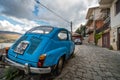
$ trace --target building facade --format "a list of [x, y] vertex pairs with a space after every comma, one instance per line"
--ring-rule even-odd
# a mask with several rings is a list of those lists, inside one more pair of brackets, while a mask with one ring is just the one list
[[110, 24], [111, 28], [109, 34], [110, 32], [110, 44], [113, 48], [115, 50], [120, 50], [120, 0], [99, 0], [100, 8], [103, 9], [109, 8], [110, 10], [110, 16], [109, 14], [110, 20]]
[[[103, 21], [101, 17], [102, 13], [101, 14], [101, 9], [98, 7], [91, 7], [93, 8], [89, 8], [87, 13], [86, 18], [88, 20], [86, 24], [86, 32], [88, 35], [88, 42], [91, 43], [95, 44], [95, 40], [96, 32], [97, 34], [100, 33], [100, 30], [103, 25]], [[101, 38], [97, 41], [97, 45], [102, 46], [102, 38]]]

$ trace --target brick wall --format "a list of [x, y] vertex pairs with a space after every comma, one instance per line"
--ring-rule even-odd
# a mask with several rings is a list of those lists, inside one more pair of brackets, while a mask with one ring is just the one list
[[96, 29], [98, 29], [102, 27], [104, 23], [103, 20], [99, 20], [97, 21], [96, 22]]
[[90, 35], [89, 33], [88, 41], [89, 43], [93, 43], [94, 41], [94, 34], [92, 32]]

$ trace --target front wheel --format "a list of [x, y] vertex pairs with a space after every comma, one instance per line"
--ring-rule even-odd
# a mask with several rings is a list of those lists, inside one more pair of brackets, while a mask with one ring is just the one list
[[72, 54], [71, 52], [71, 58], [74, 54], [75, 49], [74, 47]]

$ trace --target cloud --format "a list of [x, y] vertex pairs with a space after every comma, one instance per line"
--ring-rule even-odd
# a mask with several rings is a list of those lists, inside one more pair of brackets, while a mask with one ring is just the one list
[[[88, 7], [91, 7], [96, 5], [97, 1], [98, 0], [63, 0], [65, 1], [59, 0], [54, 0], [54, 3], [53, 0], [41, 0], [41, 3], [48, 7], [48, 8], [52, 10], [63, 17], [64, 18], [70, 22], [71, 20], [73, 23], [73, 27], [79, 27], [80, 25], [81, 24], [86, 22], [85, 18], [87, 11]], [[70, 26], [70, 23], [67, 23], [63, 20], [59, 18], [53, 14], [48, 11], [45, 11], [44, 14], [43, 12], [41, 16], [41, 12], [39, 16], [40, 19], [44, 19], [48, 20], [51, 24], [53, 24], [65, 27], [68, 26], [67, 28], [71, 27]]]
[[22, 28], [18, 25], [14, 25], [5, 20], [1, 21], [0, 22], [0, 30], [7, 31], [5, 30], [10, 31], [21, 32]]
[[31, 21], [24, 19], [23, 22], [27, 24], [21, 25], [14, 25], [9, 22], [10, 21], [4, 20], [0, 21], [0, 30], [7, 31], [11, 31], [16, 32], [23, 33], [31, 28], [33, 28], [33, 26], [38, 26], [38, 24], [33, 21]]
[[21, 19], [14, 17], [8, 17], [11, 18], [13, 20], [18, 22], [28, 27], [38, 26], [38, 24], [34, 21], [23, 18], [25, 19], [21, 18], [23, 19]]
[[2, 9], [0, 10], [2, 14], [4, 14], [10, 16], [11, 16], [19, 18], [26, 18], [30, 19], [34, 18], [34, 14], [32, 12], [34, 9], [35, 1], [33, 0], [11, 0], [13, 1], [9, 0], [0, 0], [0, 5]]
[[[66, 1], [59, 0], [55, 0], [54, 1], [54, 2], [53, 1], [53, 0], [52, 0], [44, 0], [40, 2], [42, 3], [49, 8], [55, 12], [63, 17], [69, 21], [73, 21], [77, 19], [81, 16], [84, 16], [80, 14], [83, 14], [81, 12], [87, 9], [86, 5], [86, 1], [84, 0], [64, 0]], [[45, 11], [46, 14], [43, 13], [42, 16], [40, 15], [42, 14], [38, 15], [43, 18], [44, 16], [44, 18], [48, 18], [49, 20], [49, 18], [53, 20], [56, 20], [56, 17], [59, 21], [59, 18], [53, 14], [47, 11], [48, 12], [46, 13]], [[47, 14], [48, 13], [50, 16], [47, 16]], [[52, 2], [53, 2], [53, 3], [50, 3]]]
[[[35, 0], [0, 0], [0, 14], [5, 15], [17, 21], [26, 24], [23, 26], [27, 26], [26, 25], [30, 27], [35, 25], [37, 24], [33, 21], [36, 20], [40, 20], [50, 23], [50, 25], [57, 26], [66, 27], [64, 28], [70, 29], [70, 23], [66, 22], [55, 15], [46, 9], [42, 6], [36, 3]], [[85, 18], [88, 8], [88, 7], [92, 7], [98, 5], [97, 2], [99, 0], [63, 0], [65, 1], [61, 0], [40, 0], [40, 2], [59, 15], [70, 22], [72, 21], [73, 23], [73, 27], [75, 30], [77, 26], [78, 28], [81, 23], [85, 23], [86, 22]], [[34, 7], [36, 6], [37, 8]], [[28, 25], [31, 24], [33, 25]]]

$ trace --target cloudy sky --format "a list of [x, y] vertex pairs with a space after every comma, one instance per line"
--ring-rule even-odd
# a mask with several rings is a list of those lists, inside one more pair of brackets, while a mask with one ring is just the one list
[[[97, 6], [98, 4], [97, 0], [37, 0], [38, 1], [54, 12], [61, 16], [61, 17], [65, 19], [65, 20], [62, 19], [58, 17], [42, 6], [36, 2], [36, 0], [0, 0], [0, 30], [9, 31], [13, 31], [22, 33], [31, 28], [35, 26], [42, 25], [50, 25], [55, 26], [62, 27], [66, 28], [70, 30], [70, 24], [69, 22], [73, 21], [73, 27], [74, 31], [78, 26], [79, 28], [80, 24], [85, 24], [86, 20], [85, 19], [86, 14], [89, 7]], [[66, 20], [68, 21], [65, 21]]]

